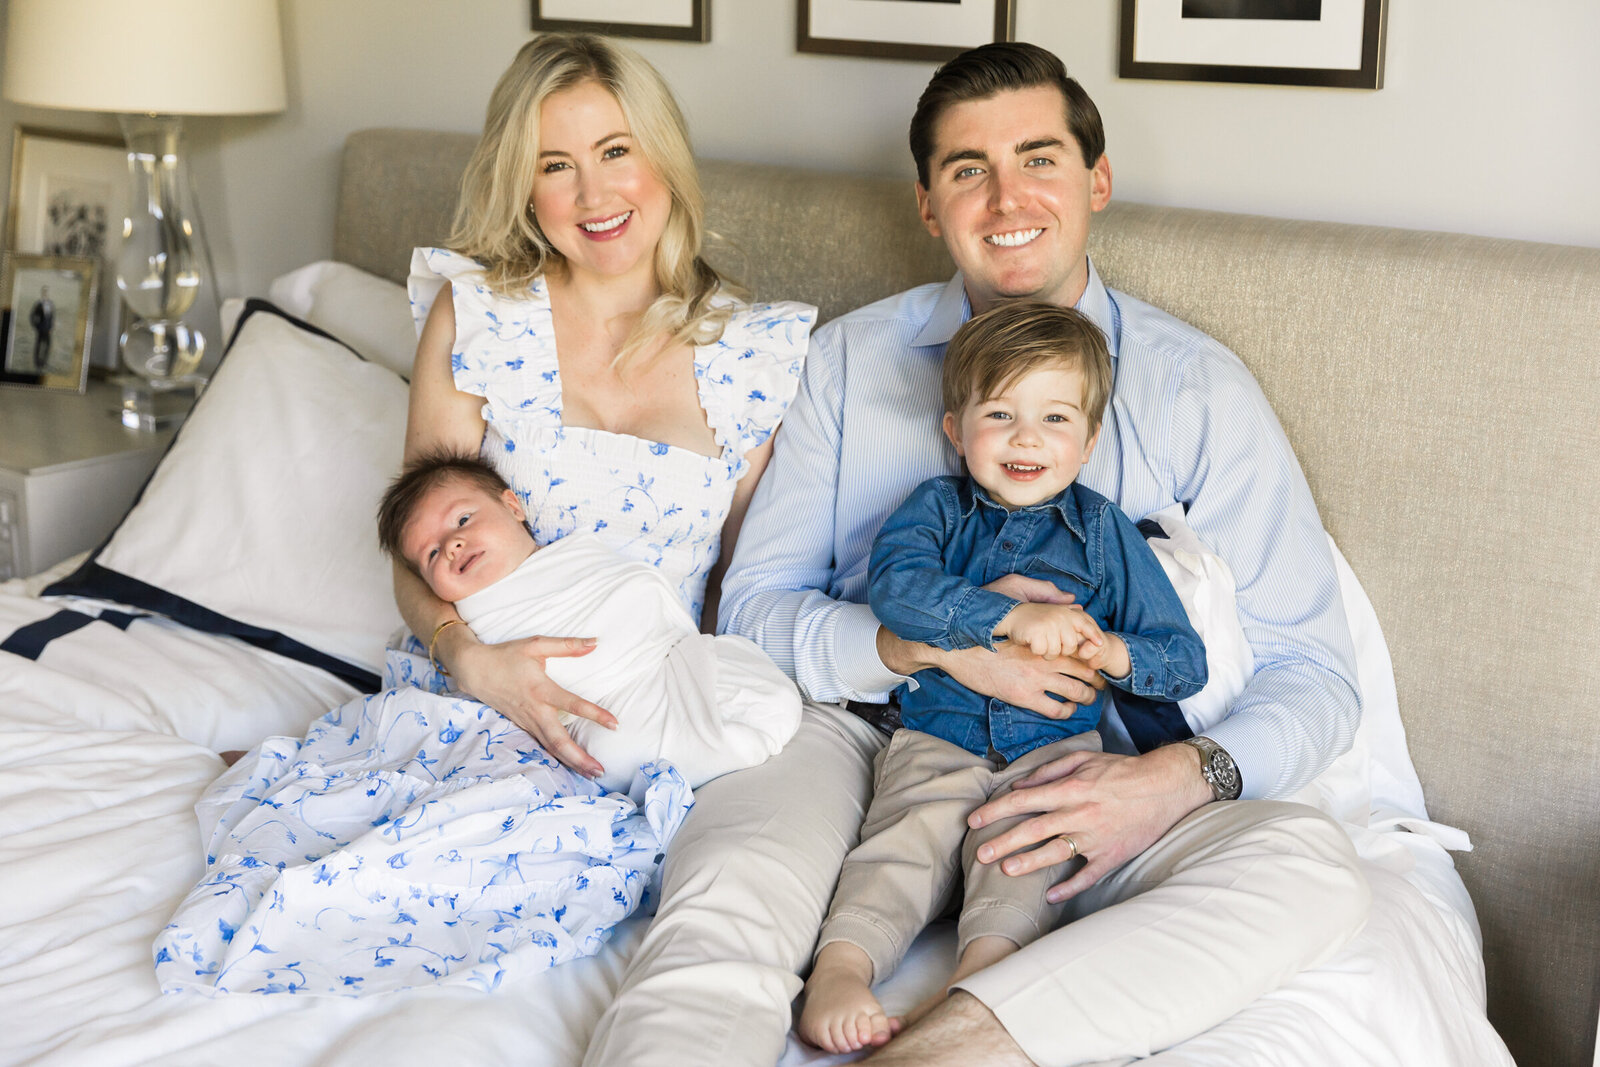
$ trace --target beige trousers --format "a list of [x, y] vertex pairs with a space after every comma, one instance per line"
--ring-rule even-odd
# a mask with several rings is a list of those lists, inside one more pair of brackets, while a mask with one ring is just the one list
[[991, 823], [978, 830], [968, 830], [967, 817], [982, 803], [1005, 792], [1040, 766], [1077, 750], [1101, 750], [1099, 734], [1091, 730], [1038, 748], [1005, 765], [929, 734], [902, 728], [877, 757], [873, 796], [861, 833], [861, 841], [845, 860], [830, 912], [819, 937], [819, 948], [843, 940], [863, 950], [872, 962], [874, 982], [893, 974], [914, 937], [947, 906], [964, 880], [964, 894], [958, 931], [959, 953], [977, 936], [1000, 936], [1024, 946], [1059, 924], [1065, 904], [1048, 904], [1045, 891], [1067, 877], [1069, 864], [1060, 864], [1018, 877], [1007, 876], [997, 865], [976, 862], [979, 846], [1024, 820], [1020, 817]]
[[[1071, 922], [961, 985], [992, 1009], [1026, 1051], [1040, 1063], [1080, 1063], [1144, 1053], [1174, 1043], [1224, 1019], [1295, 972], [1325, 960], [1362, 928], [1370, 895], [1345, 834], [1327, 818], [1305, 806], [1252, 801], [1209, 805], [1187, 818], [1141, 856], [1074, 901]], [[769, 1067], [782, 1056], [795, 997], [845, 855], [855, 846], [883, 737], [844, 709], [808, 702], [798, 735], [773, 760], [708, 783], [669, 851], [659, 911], [597, 1027], [584, 1062], [589, 1067], [680, 1067], [685, 1064]]]
[[803, 986], [797, 974], [807, 965], [843, 859], [856, 842], [871, 790], [873, 760], [886, 738], [841, 706], [807, 701], [797, 735], [767, 763], [718, 778], [697, 791], [694, 808], [668, 850], [658, 913], [623, 977], [618, 993], [601, 1017], [583, 1063], [589, 1067], [683, 1067], [694, 1064], [771, 1067], [782, 1055], [791, 1021], [789, 1007]]
[[1371, 896], [1348, 836], [1329, 818], [1304, 805], [1260, 800], [1208, 804], [1185, 818], [1147, 850], [1069, 902], [1065, 925], [956, 986], [982, 1000], [1036, 1065], [1055, 1067], [1145, 1056], [1206, 1030], [1301, 971], [1327, 961], [1365, 925]]

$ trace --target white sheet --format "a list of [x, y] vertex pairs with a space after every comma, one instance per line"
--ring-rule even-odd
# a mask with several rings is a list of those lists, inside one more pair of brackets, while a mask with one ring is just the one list
[[[204, 868], [193, 804], [223, 766], [208, 746], [303, 730], [309, 719], [343, 698], [311, 708], [316, 688], [285, 663], [221, 639], [147, 632], [154, 623], [134, 623], [126, 633], [100, 622], [59, 640], [35, 663], [0, 653], [0, 1020], [0, 1062], [51, 1064], [319, 1064], [510, 1062], [559, 1067], [575, 1064], [643, 929], [639, 919], [623, 922], [601, 954], [503, 985], [492, 994], [439, 988], [363, 998], [160, 996], [152, 964], [151, 943]], [[1301, 976], [1215, 1029], [1151, 1059], [1158, 1065], [1511, 1063], [1483, 1016], [1483, 972], [1471, 905], [1444, 849], [1421, 834], [1353, 831], [1372, 878], [1376, 903], [1369, 929], [1329, 964]], [[882, 993], [890, 1008], [908, 1007], [949, 969], [948, 930], [934, 929]], [[57, 609], [15, 595], [0, 594], [0, 635]], [[833, 1061], [791, 1039], [784, 1067]], [[253, 685], [274, 685], [275, 697], [252, 698]]]

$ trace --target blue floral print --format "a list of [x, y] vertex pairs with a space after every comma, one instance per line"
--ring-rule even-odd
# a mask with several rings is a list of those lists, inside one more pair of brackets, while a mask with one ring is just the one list
[[385, 692], [346, 703], [314, 723], [304, 739], [270, 738], [222, 777], [196, 807], [209, 834], [207, 872], [155, 943], [155, 969], [162, 989], [359, 996], [423, 985], [458, 984], [488, 991], [504, 979], [597, 952], [615, 924], [638, 908], [651, 908], [663, 854], [693, 802], [687, 782], [665, 762], [645, 765], [627, 796], [611, 794], [560, 766], [519, 729], [487, 706], [445, 691], [444, 679], [413, 654], [390, 653]]

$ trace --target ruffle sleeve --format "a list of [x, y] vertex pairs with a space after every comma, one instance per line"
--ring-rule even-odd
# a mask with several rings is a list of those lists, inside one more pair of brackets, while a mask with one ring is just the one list
[[560, 388], [550, 307], [542, 278], [534, 283], [525, 299], [512, 299], [496, 293], [485, 284], [481, 265], [467, 257], [442, 248], [419, 248], [414, 251], [408, 285], [413, 318], [419, 334], [443, 282], [450, 282], [455, 314], [455, 338], [452, 350], [452, 369], [455, 386], [464, 393], [485, 397], [493, 415], [560, 421]]
[[743, 306], [734, 313], [718, 342], [701, 348], [698, 370], [701, 402], [718, 443], [742, 464], [745, 455], [765, 443], [778, 425], [796, 393], [817, 310], [812, 306], [793, 301]]

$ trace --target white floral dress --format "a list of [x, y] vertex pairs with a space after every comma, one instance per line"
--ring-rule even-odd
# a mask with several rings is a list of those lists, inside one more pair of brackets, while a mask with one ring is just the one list
[[736, 311], [718, 341], [695, 348], [694, 366], [699, 398], [721, 454], [709, 457], [683, 448], [598, 429], [563, 424], [562, 387], [547, 287], [541, 278], [521, 300], [496, 295], [484, 284], [478, 263], [448, 250], [423, 247], [414, 253], [409, 288], [419, 330], [444, 280], [452, 284], [456, 337], [451, 356], [455, 383], [461, 392], [483, 397], [487, 427], [481, 451], [522, 499], [535, 540], [546, 545], [578, 529], [589, 530], [622, 555], [655, 565], [676, 585], [695, 619], [701, 614], [706, 578], [720, 551], [720, 533], [738, 482], [748, 470], [748, 454], [768, 440], [795, 393], [816, 309], [790, 302], [743, 306]]

